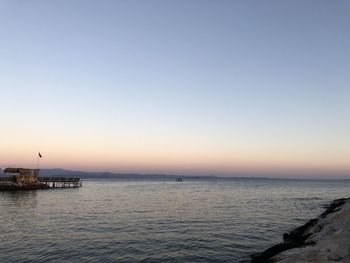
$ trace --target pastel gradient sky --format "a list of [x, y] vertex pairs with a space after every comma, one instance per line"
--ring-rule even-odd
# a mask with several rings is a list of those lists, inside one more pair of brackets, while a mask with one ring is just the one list
[[342, 177], [350, 176], [350, 1], [248, 1], [181, 0], [171, 1], [102, 1], [70, 0], [30, 1], [0, 0], [0, 121], [0, 166], [36, 166], [37, 151], [42, 152], [41, 168], [61, 168], [94, 171], [187, 174], [299, 176]]

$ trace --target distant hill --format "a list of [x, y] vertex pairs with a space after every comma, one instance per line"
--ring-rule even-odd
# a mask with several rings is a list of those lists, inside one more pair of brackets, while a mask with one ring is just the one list
[[[78, 177], [84, 179], [147, 179], [170, 180], [175, 180], [176, 178], [197, 179], [210, 179], [215, 180], [219, 179], [224, 180], [252, 180], [250, 179], [259, 180], [325, 180], [350, 180], [350, 175], [342, 177], [335, 178], [330, 176], [321, 176], [317, 177], [317, 175], [313, 176], [307, 175], [303, 176], [305, 177], [297, 176], [294, 173], [286, 174], [282, 177], [270, 177], [268, 173], [262, 173], [257, 176], [250, 174], [234, 173], [230, 176], [226, 176], [200, 175], [195, 176], [193, 175], [182, 175], [160, 174], [148, 174], [126, 173], [97, 172], [75, 171], [57, 168], [53, 169], [40, 169], [40, 176], [55, 177]], [[0, 176], [4, 176], [4, 169], [0, 169]]]
[[73, 177], [79, 177], [85, 179], [90, 179], [88, 178], [95, 179], [164, 179], [175, 180], [175, 178], [183, 177], [195, 179], [196, 178], [218, 178], [214, 176], [185, 176], [173, 175], [151, 174], [133, 174], [135, 173], [129, 174], [120, 173], [100, 172], [92, 172], [78, 171], [74, 171], [62, 169], [40, 169], [40, 176], [50, 176]]

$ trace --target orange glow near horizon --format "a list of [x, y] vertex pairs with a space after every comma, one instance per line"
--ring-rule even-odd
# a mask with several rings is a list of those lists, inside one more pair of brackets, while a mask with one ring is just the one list
[[224, 147], [217, 147], [200, 144], [181, 143], [175, 141], [146, 143], [139, 141], [134, 138], [128, 141], [135, 143], [119, 142], [112, 143], [89, 139], [86, 141], [81, 137], [75, 140], [58, 140], [53, 142], [37, 137], [43, 146], [39, 148], [34, 146], [36, 140], [29, 140], [25, 138], [15, 144], [5, 144], [1, 151], [0, 166], [15, 166], [36, 167], [37, 152], [41, 151], [44, 157], [40, 161], [40, 166], [44, 168], [59, 168], [76, 170], [147, 173], [189, 174], [206, 175], [229, 175], [234, 173], [251, 174], [265, 174], [270, 173], [274, 175], [289, 173], [315, 173], [320, 172], [333, 174], [350, 172], [349, 158], [341, 158], [342, 154], [337, 155], [333, 153], [321, 154], [321, 152], [294, 152], [258, 149], [245, 149], [236, 147], [237, 151]]
[[143, 130], [136, 132], [128, 132], [122, 129], [117, 131], [98, 128], [76, 127], [70, 128], [54, 127], [37, 127], [28, 125], [25, 131], [20, 127], [15, 127], [11, 130], [5, 129], [1, 137], [0, 162], [1, 167], [12, 166], [36, 167], [38, 150], [44, 155], [39, 164], [43, 168], [59, 168], [76, 170], [147, 173], [189, 174], [206, 175], [221, 175], [228, 176], [239, 173], [257, 175], [270, 173], [275, 176], [294, 173], [299, 174], [309, 174], [350, 175], [350, 156], [348, 147], [341, 139], [321, 140], [316, 137], [294, 138], [287, 140], [283, 138], [268, 138], [264, 135], [254, 137], [243, 134], [235, 134], [230, 141], [230, 134], [216, 135], [207, 135], [177, 131], [172, 133], [160, 133], [156, 131]]

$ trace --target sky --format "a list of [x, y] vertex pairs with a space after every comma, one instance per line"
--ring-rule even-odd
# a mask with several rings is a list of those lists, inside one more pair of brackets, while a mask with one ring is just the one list
[[36, 167], [38, 152], [42, 153], [40, 168], [63, 168], [72, 170], [229, 176], [236, 175], [254, 175], [322, 177], [350, 177], [350, 30], [350, 1], [269, 1], [182, 0], [136, 1], [37, 0], [30, 1], [0, 0], [0, 167], [14, 166]]

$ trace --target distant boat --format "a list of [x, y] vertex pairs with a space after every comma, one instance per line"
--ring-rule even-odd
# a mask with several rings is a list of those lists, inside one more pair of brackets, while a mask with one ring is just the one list
[[176, 182], [183, 182], [183, 179], [181, 178], [176, 178]]

